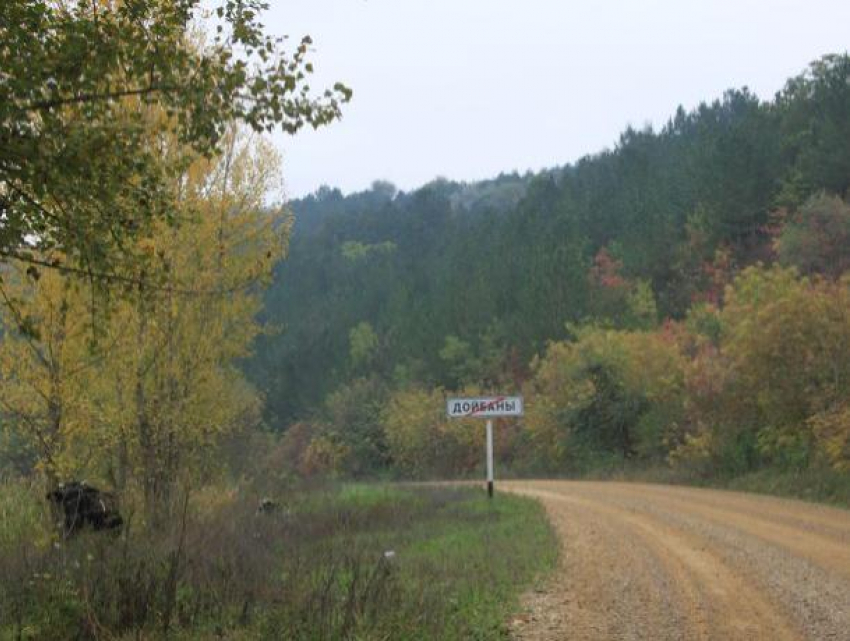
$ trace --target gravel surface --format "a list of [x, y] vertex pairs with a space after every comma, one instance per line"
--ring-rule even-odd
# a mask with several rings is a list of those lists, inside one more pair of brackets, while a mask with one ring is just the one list
[[523, 609], [510, 624], [514, 638], [534, 641], [553, 640], [745, 640], [749, 641], [795, 639], [850, 641], [850, 511], [783, 499], [723, 491], [639, 484], [549, 481], [501, 483], [499, 489], [534, 497], [542, 501], [562, 541], [562, 561], [554, 577], [525, 596]]

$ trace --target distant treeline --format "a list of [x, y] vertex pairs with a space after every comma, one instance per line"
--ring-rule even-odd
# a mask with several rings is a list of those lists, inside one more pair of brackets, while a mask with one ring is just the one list
[[[297, 220], [288, 259], [279, 266], [262, 315], [280, 330], [261, 338], [246, 370], [265, 395], [267, 424], [298, 440], [300, 456], [358, 473], [403, 464], [416, 436], [392, 434], [397, 412], [431, 407], [410, 399], [451, 390], [527, 390], [530, 414], [503, 449], [501, 457], [527, 466], [582, 469], [596, 459], [648, 459], [669, 462], [694, 454], [744, 471], [775, 461], [808, 466], [814, 457], [842, 465], [850, 456], [840, 417], [847, 413], [850, 318], [844, 274], [850, 262], [850, 56], [824, 56], [766, 102], [742, 88], [689, 112], [680, 108], [660, 131], [626, 129], [615, 147], [554, 170], [469, 184], [438, 180], [407, 194], [384, 182], [349, 197], [327, 187], [292, 204]], [[460, 450], [444, 457], [432, 442], [434, 465], [459, 468], [478, 460]]]

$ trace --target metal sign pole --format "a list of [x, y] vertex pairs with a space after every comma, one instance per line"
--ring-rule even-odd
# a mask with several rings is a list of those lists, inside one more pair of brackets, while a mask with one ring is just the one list
[[493, 428], [492, 417], [520, 417], [524, 415], [523, 396], [500, 396], [447, 398], [446, 403], [447, 416], [451, 419], [486, 418], [486, 456], [487, 490], [489, 498], [493, 498], [494, 491], [493, 450]]
[[488, 418], [486, 425], [486, 453], [487, 475], [487, 489], [489, 498], [492, 499], [494, 491], [493, 458], [493, 433], [492, 420]]

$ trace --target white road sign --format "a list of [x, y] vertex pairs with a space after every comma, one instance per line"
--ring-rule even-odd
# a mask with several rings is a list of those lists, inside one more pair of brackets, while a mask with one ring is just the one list
[[494, 397], [452, 398], [447, 399], [447, 413], [449, 418], [487, 418], [523, 415], [523, 398], [519, 396], [496, 396]]

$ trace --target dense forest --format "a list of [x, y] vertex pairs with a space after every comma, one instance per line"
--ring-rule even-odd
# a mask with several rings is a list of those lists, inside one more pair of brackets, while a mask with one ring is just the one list
[[850, 295], [843, 276], [850, 266], [850, 56], [823, 56], [768, 101], [737, 88], [688, 112], [680, 107], [662, 128], [626, 129], [614, 147], [544, 173], [504, 174], [490, 181], [468, 184], [439, 179], [407, 194], [383, 181], [350, 196], [328, 187], [290, 204], [296, 220], [288, 258], [279, 264], [261, 316], [274, 327], [260, 338], [245, 370], [265, 396], [267, 425], [285, 434], [283, 450], [304, 471], [329, 468], [356, 474], [394, 467], [410, 474], [472, 471], [479, 460], [477, 427], [445, 422], [442, 399], [446, 391], [526, 391], [529, 409], [524, 421], [500, 429], [499, 456], [517, 468], [570, 473], [624, 461], [703, 464], [708, 473], [748, 471], [766, 465], [847, 465], [850, 460]]

